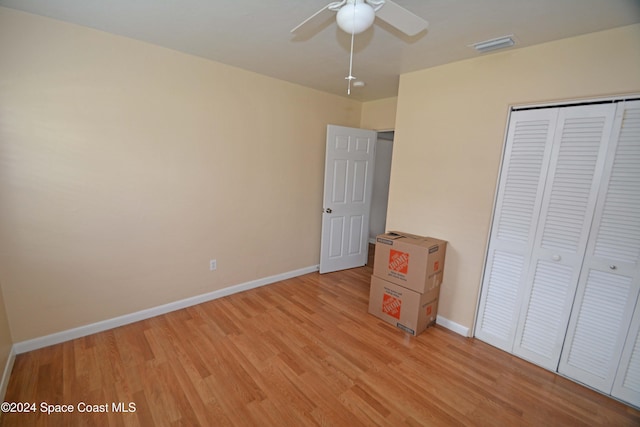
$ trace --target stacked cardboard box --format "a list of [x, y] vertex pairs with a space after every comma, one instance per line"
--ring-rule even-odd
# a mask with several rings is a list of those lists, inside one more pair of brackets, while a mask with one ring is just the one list
[[377, 236], [376, 242], [373, 273], [370, 290], [369, 313], [378, 317], [415, 336], [435, 322], [440, 289], [442, 281], [447, 241], [399, 232], [390, 232]]

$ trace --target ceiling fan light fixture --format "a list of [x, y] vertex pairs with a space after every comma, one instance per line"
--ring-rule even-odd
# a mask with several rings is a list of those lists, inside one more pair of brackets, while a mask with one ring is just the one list
[[510, 47], [516, 44], [512, 35], [510, 35], [501, 37], [472, 44], [473, 45], [469, 45], [478, 51], [478, 52], [482, 53], [490, 51]]
[[356, 1], [352, 3], [350, 2], [345, 5], [337, 12], [336, 21], [339, 27], [344, 31], [350, 34], [358, 34], [363, 32], [369, 28], [373, 23], [375, 19], [375, 11], [371, 6], [363, 1]]

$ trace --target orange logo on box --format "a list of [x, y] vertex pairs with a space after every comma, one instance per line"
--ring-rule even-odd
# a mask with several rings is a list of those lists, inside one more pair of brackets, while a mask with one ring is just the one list
[[426, 314], [429, 315], [431, 315], [433, 307], [433, 305], [429, 305], [426, 310]]
[[434, 263], [434, 267], [433, 271], [437, 271], [439, 268], [439, 261], [435, 261]]
[[409, 258], [409, 254], [399, 251], [391, 249], [390, 251], [388, 268], [393, 271], [395, 271], [403, 274], [407, 274], [408, 270]]
[[382, 304], [382, 312], [387, 314], [399, 320], [400, 316], [402, 301], [394, 297], [384, 293]]

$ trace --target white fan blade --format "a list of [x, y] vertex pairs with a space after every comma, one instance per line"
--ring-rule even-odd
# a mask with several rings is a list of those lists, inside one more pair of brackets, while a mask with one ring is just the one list
[[314, 14], [312, 15], [304, 21], [297, 26], [291, 30], [291, 33], [294, 33], [303, 26], [313, 20], [320, 22], [325, 20], [325, 15], [333, 14], [334, 12], [330, 11], [329, 8], [333, 3], [330, 3]]
[[429, 25], [427, 21], [392, 1], [386, 0], [383, 6], [376, 12], [376, 16], [402, 32], [410, 36], [413, 36], [427, 29], [428, 25]]

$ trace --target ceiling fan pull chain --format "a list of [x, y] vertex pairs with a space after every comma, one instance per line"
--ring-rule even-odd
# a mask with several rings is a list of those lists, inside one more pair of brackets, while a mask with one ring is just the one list
[[[348, 77], [344, 78], [348, 80], [348, 87], [347, 94], [350, 95], [351, 89], [351, 82], [357, 78], [352, 75], [353, 56], [354, 42], [355, 33], [353, 30], [351, 33], [351, 45], [350, 56], [349, 69], [349, 73]], [[354, 4], [353, 13], [353, 17], [355, 23], [355, 17], [356, 11], [355, 6]]]

